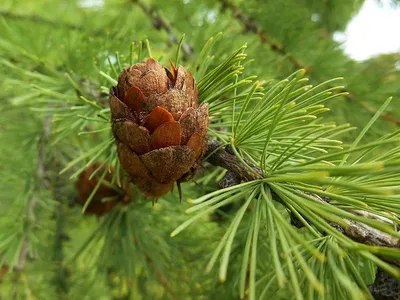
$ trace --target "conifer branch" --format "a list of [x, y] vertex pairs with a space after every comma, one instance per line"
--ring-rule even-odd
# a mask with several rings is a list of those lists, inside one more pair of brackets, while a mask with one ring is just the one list
[[172, 299], [174, 299], [175, 298], [173, 292], [169, 286], [167, 280], [163, 274], [157, 269], [151, 259], [147, 257], [150, 262], [152, 269], [154, 273], [158, 279], [159, 283], [163, 286], [164, 290], [169, 294]]
[[0, 10], [0, 16], [3, 16], [5, 18], [23, 21], [29, 21], [34, 23], [41, 24], [54, 28], [58, 28], [59, 29], [64, 28], [70, 30], [83, 32], [87, 32], [92, 36], [97, 37], [101, 37], [105, 35], [105, 31], [100, 29], [96, 30], [91, 30], [83, 26], [76, 25], [69, 23], [63, 22], [58, 20], [54, 21], [38, 15], [30, 14], [19, 14], [4, 10]]
[[63, 267], [64, 259], [64, 242], [69, 238], [64, 232], [64, 218], [65, 220], [63, 202], [60, 198], [58, 205], [56, 209], [56, 232], [54, 244], [54, 260], [57, 265], [57, 269], [54, 280], [56, 285], [57, 292], [64, 294], [68, 292], [68, 289], [66, 276], [67, 270]]
[[[307, 73], [311, 73], [312, 67], [306, 65], [300, 62], [297, 58], [293, 56], [284, 49], [284, 45], [272, 40], [267, 33], [248, 16], [241, 12], [239, 8], [235, 5], [227, 0], [219, 0], [222, 6], [222, 10], [229, 9], [234, 17], [244, 26], [246, 32], [250, 33], [254, 33], [258, 36], [262, 43], [268, 45], [272, 51], [276, 52], [288, 58], [291, 63], [298, 69], [304, 69]], [[347, 91], [345, 91], [349, 93], [344, 96], [350, 100], [355, 102], [364, 108], [368, 111], [374, 114], [378, 111], [376, 108], [360, 100], [355, 98], [353, 94]], [[382, 119], [400, 126], [400, 119], [387, 112], [385, 112], [380, 115], [381, 120]]]
[[[50, 20], [38, 15], [21, 14], [17, 14], [9, 11], [4, 10], [0, 10], [0, 16], [10, 19], [21, 20], [31, 21], [31, 22], [43, 24], [53, 27], [58, 28], [68, 28], [66, 29], [81, 31], [85, 29], [83, 27], [68, 23], [64, 23], [59, 21], [54, 21]], [[99, 32], [96, 34], [100, 34]]]
[[[262, 178], [262, 170], [248, 162], [248, 165], [252, 166], [253, 170], [249, 170], [236, 156], [222, 147], [223, 145], [221, 142], [213, 140], [208, 143], [208, 150], [205, 156], [208, 162], [214, 165], [227, 169], [228, 171], [236, 173], [243, 181], [248, 181], [257, 180]], [[357, 242], [369, 245], [388, 247], [400, 248], [400, 239], [391, 236], [385, 233], [364, 224], [348, 220], [344, 221], [349, 225], [345, 228], [336, 224], [332, 224], [333, 227], [344, 234], [351, 239]], [[370, 214], [366, 217], [372, 218], [376, 218], [381, 221], [388, 222], [374, 215]], [[317, 195], [312, 195], [317, 199], [322, 201], [329, 202], [329, 199], [323, 199]], [[361, 212], [353, 212], [357, 214]]]
[[[49, 183], [45, 177], [46, 168], [45, 164], [46, 158], [47, 141], [50, 135], [51, 131], [51, 117], [46, 117], [43, 122], [43, 128], [41, 140], [39, 142], [38, 157], [35, 175], [35, 186], [31, 196], [28, 201], [28, 205], [26, 210], [25, 219], [29, 224], [32, 229], [32, 225], [30, 225], [36, 221], [35, 213], [35, 209], [39, 199], [38, 193], [40, 188], [44, 187], [45, 188], [49, 188]], [[27, 260], [29, 249], [29, 235], [31, 230], [25, 230], [24, 233], [22, 245], [19, 255], [17, 265], [13, 268], [14, 272], [19, 273], [22, 271]]]
[[399, 299], [400, 295], [400, 281], [394, 278], [389, 274], [385, 271], [380, 268], [378, 268], [374, 283], [369, 288], [371, 293], [375, 299], [385, 299], [392, 300]]
[[136, 241], [136, 239], [133, 240], [136, 242], [134, 242], [139, 248], [143, 255], [145, 259], [151, 266], [153, 273], [163, 287], [165, 291], [169, 294], [172, 299], [176, 299], [175, 298], [174, 294], [169, 285], [167, 280], [163, 274], [156, 268], [156, 266], [151, 258], [151, 257]]
[[263, 30], [248, 16], [242, 13], [237, 6], [230, 2], [226, 0], [220, 0], [221, 5], [223, 10], [229, 9], [232, 13], [233, 17], [239, 20], [244, 26], [246, 32], [251, 32], [256, 34], [262, 42], [270, 47], [272, 51], [277, 52], [286, 57], [299, 69], [305, 69], [307, 73], [311, 71], [311, 68], [307, 66], [300, 62], [300, 60], [296, 58], [289, 53], [284, 49], [284, 45], [272, 40], [267, 33]]
[[[141, 8], [145, 14], [151, 18], [152, 24], [155, 29], [160, 30], [164, 30], [168, 35], [169, 43], [176, 46], [179, 42], [179, 38], [174, 34], [172, 27], [167, 20], [161, 17], [155, 10], [148, 7], [142, 2], [139, 0], [130, 0], [135, 4]], [[183, 41], [182, 46], [183, 59], [188, 60], [192, 56], [193, 52], [193, 48], [187, 43]]]
[[[361, 101], [356, 98], [355, 98], [353, 94], [349, 93], [346, 97], [352, 100], [361, 106], [369, 112], [373, 114], [374, 114], [379, 110], [373, 106], [363, 101]], [[394, 125], [400, 126], [400, 119], [393, 115], [387, 112], [382, 112], [380, 116], [380, 118], [387, 121], [396, 124]]]
[[208, 149], [205, 155], [208, 162], [214, 165], [219, 166], [238, 175], [243, 181], [250, 181], [260, 179], [262, 178], [262, 170], [255, 166], [253, 166], [253, 170], [248, 169], [247, 167], [242, 164], [236, 156], [230, 153], [223, 148], [222, 147], [222, 143], [215, 140], [213, 140], [208, 143]]
[[57, 160], [58, 159], [54, 159], [51, 166], [54, 176], [54, 181], [52, 182], [53, 198], [58, 202], [57, 206], [55, 210], [55, 217], [56, 221], [55, 227], [54, 248], [54, 252], [53, 257], [54, 261], [57, 266], [57, 269], [54, 280], [56, 287], [57, 292], [64, 295], [68, 293], [67, 269], [64, 266], [64, 245], [65, 241], [69, 240], [69, 236], [65, 232], [65, 215], [64, 206], [67, 200], [68, 191], [66, 190], [69, 186], [65, 183], [70, 179], [65, 176], [56, 175], [60, 170], [60, 165]]

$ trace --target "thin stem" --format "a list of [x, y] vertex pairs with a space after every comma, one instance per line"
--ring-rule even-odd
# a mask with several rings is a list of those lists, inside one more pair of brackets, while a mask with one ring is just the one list
[[19, 256], [17, 264], [14, 268], [14, 272], [19, 273], [22, 271], [27, 260], [29, 247], [29, 236], [31, 231], [33, 227], [33, 224], [36, 220], [35, 213], [35, 209], [37, 204], [39, 200], [39, 189], [42, 187], [48, 187], [49, 184], [45, 178], [45, 174], [46, 168], [45, 164], [46, 162], [46, 155], [45, 151], [50, 134], [52, 121], [51, 117], [46, 117], [43, 122], [43, 130], [41, 140], [39, 141], [38, 158], [37, 162], [35, 178], [34, 189], [30, 198], [28, 201], [28, 205], [26, 209], [25, 217], [27, 221], [29, 226], [29, 230], [25, 230], [23, 236], [22, 245]]

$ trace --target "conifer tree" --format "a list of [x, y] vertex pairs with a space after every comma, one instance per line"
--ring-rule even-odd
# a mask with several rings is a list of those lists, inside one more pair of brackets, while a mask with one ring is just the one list
[[[112, 0], [97, 1], [5, 0], [0, 3], [0, 150], [0, 299], [400, 299], [400, 234], [398, 230], [400, 207], [400, 109], [395, 103], [399, 96], [400, 54], [386, 54], [361, 62], [350, 59], [333, 38], [335, 32], [342, 31], [364, 2], [360, 0], [340, 1], [279, 0], [275, 1], [237, 0], [200, 1]], [[139, 80], [158, 71], [148, 83]], [[140, 75], [125, 75], [136, 68], [140, 70]], [[167, 83], [161, 91], [159, 82]]]

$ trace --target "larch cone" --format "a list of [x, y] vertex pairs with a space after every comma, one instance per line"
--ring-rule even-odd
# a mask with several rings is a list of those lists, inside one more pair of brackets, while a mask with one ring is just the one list
[[199, 166], [200, 160], [207, 147], [206, 137], [208, 122], [208, 104], [198, 105], [198, 93], [195, 80], [191, 73], [184, 70], [180, 65], [177, 69], [171, 62], [171, 71], [164, 67], [158, 62], [151, 58], [125, 69], [120, 75], [117, 86], [110, 89], [110, 105], [112, 116], [112, 129], [116, 140], [119, 159], [122, 167], [129, 176], [134, 184], [147, 196], [154, 198], [160, 197], [172, 190], [175, 183], [184, 181], [191, 177]]
[[[100, 184], [91, 201], [85, 211], [85, 214], [94, 214], [98, 216], [101, 216], [107, 213], [115, 206], [119, 204], [128, 204], [131, 200], [132, 196], [129, 191], [129, 188], [123, 184], [121, 188], [115, 184], [110, 184], [100, 183]], [[99, 182], [101, 178], [100, 174], [102, 174], [106, 167], [101, 167], [99, 172], [98, 172], [90, 179], [91, 175], [102, 165], [99, 163], [95, 163], [87, 168], [84, 172], [81, 173], [75, 184], [79, 195], [77, 203], [84, 207], [86, 202]], [[103, 179], [106, 182], [111, 183], [115, 171], [110, 167], [111, 173], [107, 172]], [[110, 199], [108, 201], [104, 201], [105, 197]]]

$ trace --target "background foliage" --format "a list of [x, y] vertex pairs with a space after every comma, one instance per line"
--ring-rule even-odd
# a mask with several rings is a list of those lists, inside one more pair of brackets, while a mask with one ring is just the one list
[[[282, 1], [169, 1], [107, 0], [101, 5], [87, 6], [88, 1], [5, 1], [0, 3], [0, 81], [1, 85], [0, 144], [0, 265], [6, 264], [12, 267], [0, 280], [0, 297], [7, 299], [177, 299], [298, 298], [358, 299], [370, 297], [367, 286], [373, 282], [377, 265], [398, 277], [399, 271], [379, 257], [400, 258], [397, 249], [357, 244], [331, 227], [328, 221], [343, 225], [343, 219], [362, 222], [399, 238], [396, 229], [351, 213], [362, 208], [396, 222], [400, 211], [398, 191], [398, 128], [400, 124], [399, 95], [399, 54], [386, 54], [361, 62], [350, 59], [332, 38], [334, 33], [343, 30], [365, 1]], [[216, 185], [226, 171], [206, 164], [194, 183], [183, 184], [184, 201], [179, 205], [176, 191], [160, 200], [154, 207], [136, 191], [129, 206], [117, 208], [101, 219], [81, 214], [82, 208], [74, 204], [76, 176], [95, 160], [118, 165], [109, 125], [108, 88], [115, 82], [119, 69], [150, 55], [146, 41], [151, 45], [151, 55], [167, 66], [169, 59], [175, 60], [182, 32], [186, 35], [180, 47], [179, 62], [194, 73], [200, 89], [200, 101], [210, 102], [210, 136], [230, 145], [243, 162], [250, 161], [264, 172], [262, 178], [220, 191]], [[307, 193], [315, 193], [332, 200], [328, 207]], [[294, 214], [305, 226], [299, 229], [289, 224]], [[341, 81], [331, 80], [343, 76]]]

